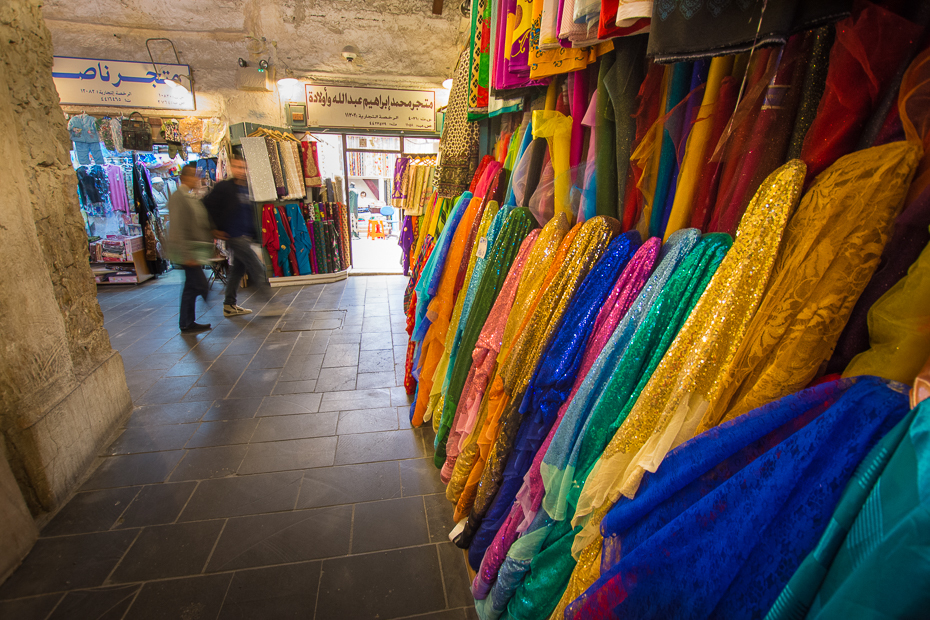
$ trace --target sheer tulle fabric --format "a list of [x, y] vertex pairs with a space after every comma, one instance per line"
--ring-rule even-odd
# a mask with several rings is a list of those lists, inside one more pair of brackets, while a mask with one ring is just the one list
[[[667, 467], [647, 476], [636, 501], [621, 500], [605, 518], [602, 527], [605, 541], [600, 579], [566, 611], [565, 618], [622, 617], [671, 617], [684, 608], [695, 617], [749, 618], [770, 607], [807, 552], [813, 548], [827, 524], [845, 484], [872, 446], [907, 414], [907, 401], [903, 394], [874, 377], [855, 382], [846, 380], [825, 384], [785, 398], [696, 437], [669, 453]], [[694, 580], [694, 574], [712, 574], [715, 578]]]
[[877, 266], [894, 218], [903, 202], [911, 177], [919, 159], [920, 148], [910, 143], [897, 142], [844, 156], [818, 177], [799, 205], [785, 231], [783, 249], [777, 259], [761, 305], [734, 357], [719, 399], [709, 407], [699, 429], [704, 430], [800, 389], [809, 383], [829, 356], [856, 300]]

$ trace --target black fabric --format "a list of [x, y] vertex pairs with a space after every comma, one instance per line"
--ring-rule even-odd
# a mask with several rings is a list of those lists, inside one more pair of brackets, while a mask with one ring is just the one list
[[[852, 9], [852, 0], [741, 0], [726, 2], [718, 0], [656, 0], [653, 10], [647, 55], [662, 63], [669, 63], [736, 53], [749, 50], [755, 41], [760, 45], [784, 45], [791, 34], [835, 22], [848, 16]], [[760, 27], [763, 4], [765, 9]]]

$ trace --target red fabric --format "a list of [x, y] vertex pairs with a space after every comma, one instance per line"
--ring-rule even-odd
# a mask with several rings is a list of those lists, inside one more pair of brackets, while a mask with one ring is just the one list
[[867, 121], [920, 33], [918, 26], [888, 10], [867, 2], [857, 3], [853, 16], [839, 22], [836, 28], [836, 40], [831, 50], [825, 90], [820, 102], [817, 114], [806, 136], [801, 157], [808, 166], [807, 184], [839, 158], [853, 150]]
[[274, 213], [274, 205], [270, 204], [264, 204], [262, 212], [262, 232], [263, 246], [270, 255], [273, 268], [273, 273], [275, 277], [283, 277], [283, 272], [277, 260], [277, 253], [280, 248], [280, 243], [277, 224]]
[[[703, 231], [707, 230], [716, 199], [721, 165], [721, 159], [708, 159], [704, 165], [696, 191], [692, 209], [691, 227], [697, 228]], [[734, 111], [739, 88], [739, 84], [734, 77], [725, 77], [722, 83], [717, 105], [715, 109], [711, 134], [709, 141], [710, 148], [716, 148]]]
[[479, 181], [482, 177], [486, 168], [491, 162], [495, 161], [493, 157], [489, 155], [485, 155], [480, 162], [471, 182], [468, 191], [474, 193], [474, 192]]
[[616, 24], [616, 17], [619, 5], [619, 0], [602, 0], [600, 18], [598, 29], [598, 38], [604, 40], [610, 38], [633, 35], [646, 30], [650, 26], [651, 20], [647, 18], [643, 18], [636, 21], [632, 26], [626, 27], [618, 27]]
[[812, 30], [791, 37], [782, 52], [778, 67], [760, 102], [760, 108], [748, 137], [746, 149], [743, 153], [735, 153], [735, 158], [740, 164], [730, 186], [718, 197], [716, 209], [720, 212], [716, 230], [734, 235], [745, 210], [756, 191], [768, 175], [784, 163], [802, 89], [806, 62], [810, 54], [812, 39]]
[[[634, 142], [631, 149], [631, 153], [635, 152], [636, 148], [641, 142], [658, 117], [665, 69], [665, 65], [651, 64], [637, 96], [637, 110], [634, 116], [636, 124], [636, 130]], [[629, 169], [633, 178], [632, 183], [628, 178], [623, 214], [622, 230], [627, 231], [634, 227], [638, 222], [644, 206], [644, 198], [636, 186], [642, 176], [642, 170], [631, 162]]]

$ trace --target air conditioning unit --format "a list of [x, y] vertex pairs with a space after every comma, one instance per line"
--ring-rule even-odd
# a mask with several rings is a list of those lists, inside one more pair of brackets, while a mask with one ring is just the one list
[[272, 92], [274, 81], [274, 66], [262, 71], [258, 64], [251, 65], [244, 67], [237, 67], [237, 89], [247, 91]]

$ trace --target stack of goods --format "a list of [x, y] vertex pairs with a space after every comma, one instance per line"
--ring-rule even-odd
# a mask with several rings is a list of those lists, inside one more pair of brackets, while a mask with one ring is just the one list
[[262, 212], [263, 244], [272, 260], [274, 277], [285, 277], [332, 273], [347, 270], [351, 263], [349, 246], [347, 209], [344, 204], [324, 203], [313, 204], [300, 202], [280, 205], [270, 203], [263, 205]]
[[[923, 146], [930, 143], [930, 51], [926, 48], [927, 5], [826, 2], [802, 9], [788, 3], [663, 3], [650, 23], [652, 3], [479, 2], [475, 2], [472, 63], [493, 68], [467, 81], [479, 108], [492, 91], [548, 80], [546, 101], [511, 124], [454, 199], [430, 198], [412, 246], [411, 279], [405, 299], [409, 339], [405, 379], [412, 425], [432, 425], [435, 458], [456, 525], [450, 535], [477, 572], [471, 588], [481, 619], [512, 618], [690, 617], [919, 617], [930, 605], [928, 497], [930, 405], [908, 402], [908, 389], [929, 357], [930, 165]], [[513, 44], [507, 55], [481, 43], [486, 30]]]
[[402, 157], [397, 159], [393, 173], [392, 206], [403, 211], [403, 220], [399, 237], [399, 244], [402, 249], [402, 261], [405, 275], [409, 275], [409, 268], [413, 258], [412, 254], [418, 232], [422, 225], [427, 203], [432, 195], [436, 168], [434, 157], [422, 156], [416, 158]]

